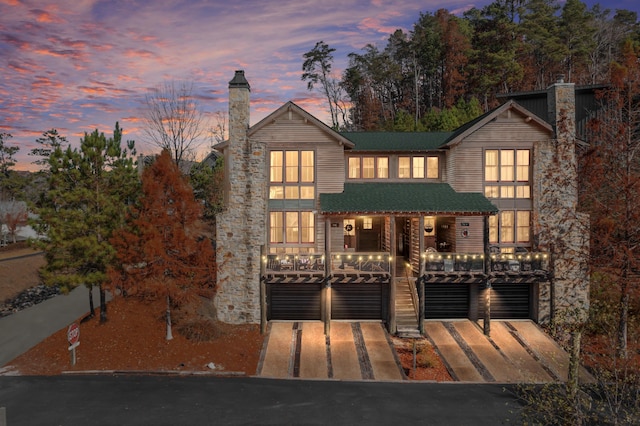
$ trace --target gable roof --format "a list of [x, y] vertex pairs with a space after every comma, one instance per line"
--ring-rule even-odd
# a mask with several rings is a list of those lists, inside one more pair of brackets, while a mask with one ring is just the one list
[[440, 148], [454, 132], [341, 132], [343, 136], [355, 143], [354, 151], [416, 151], [435, 150]]
[[454, 191], [448, 183], [406, 183], [376, 182], [374, 183], [345, 183], [343, 193], [320, 194], [320, 209], [322, 214], [390, 214], [455, 215], [481, 216], [497, 214], [498, 210], [482, 193], [463, 193]]
[[552, 134], [554, 129], [548, 123], [529, 111], [513, 100], [510, 100], [500, 106], [480, 116], [456, 129], [448, 139], [444, 145], [451, 146], [456, 144], [503, 113], [508, 110], [513, 110], [520, 114], [521, 116], [526, 117], [526, 120], [535, 124]]
[[249, 137], [264, 127], [278, 119], [281, 116], [289, 112], [293, 112], [299, 115], [308, 123], [315, 126], [328, 135], [344, 145], [346, 147], [351, 148], [355, 145], [349, 140], [318, 119], [291, 101], [289, 101], [254, 125], [250, 127], [247, 134]]

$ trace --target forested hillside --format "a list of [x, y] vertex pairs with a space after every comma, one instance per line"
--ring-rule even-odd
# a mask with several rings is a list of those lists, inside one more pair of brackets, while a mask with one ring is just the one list
[[563, 75], [565, 81], [585, 85], [610, 82], [611, 63], [620, 60], [620, 53], [626, 39], [640, 43], [640, 26], [636, 12], [625, 10], [611, 10], [599, 5], [589, 8], [581, 0], [568, 0], [562, 4], [556, 0], [498, 0], [481, 9], [471, 9], [459, 17], [444, 9], [422, 13], [409, 32], [398, 30], [390, 35], [384, 47], [368, 44], [361, 51], [349, 54], [349, 65], [339, 78], [322, 71], [331, 70], [333, 48], [322, 42], [305, 55], [303, 80], [320, 85], [333, 110], [333, 126], [353, 130], [450, 130], [498, 104], [495, 94], [543, 89]]

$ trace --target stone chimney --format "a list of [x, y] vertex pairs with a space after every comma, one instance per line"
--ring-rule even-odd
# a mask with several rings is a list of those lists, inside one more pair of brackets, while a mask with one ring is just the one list
[[225, 194], [225, 209], [216, 217], [217, 261], [217, 292], [214, 304], [218, 319], [228, 323], [259, 323], [261, 316], [261, 309], [259, 297], [261, 250], [266, 238], [266, 149], [264, 143], [249, 138], [248, 133], [250, 122], [250, 86], [243, 73], [240, 69], [229, 83], [229, 138], [224, 150]]
[[534, 213], [534, 235], [538, 250], [550, 252], [551, 258], [551, 282], [540, 284], [539, 320], [544, 323], [554, 319], [560, 321], [580, 321], [585, 320], [589, 304], [589, 286], [588, 267], [589, 245], [589, 216], [578, 211], [578, 184], [576, 148], [575, 87], [573, 83], [564, 83], [564, 76], [559, 76], [559, 80], [547, 89], [548, 120], [555, 131], [551, 138], [537, 143], [534, 148], [534, 187], [533, 191]]

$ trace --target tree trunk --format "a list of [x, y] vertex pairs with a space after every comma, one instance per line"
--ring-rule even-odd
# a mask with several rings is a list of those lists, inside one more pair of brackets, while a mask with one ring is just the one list
[[581, 337], [581, 331], [575, 331], [571, 333], [571, 348], [569, 364], [567, 387], [568, 389], [568, 393], [571, 399], [575, 398], [577, 394], [579, 385], [579, 374]]
[[619, 318], [617, 342], [617, 348], [618, 356], [623, 359], [627, 359], [627, 332], [629, 309], [629, 294], [626, 279], [623, 285], [620, 304], [620, 309], [621, 309]]
[[170, 298], [167, 294], [166, 301], [167, 299], [166, 320], [166, 326], [167, 330], [166, 331], [166, 340], [171, 340], [173, 339], [172, 332], [171, 319], [170, 302]]
[[99, 286], [100, 296], [100, 322], [101, 324], [106, 323], [107, 319], [107, 315], [106, 296], [105, 291], [103, 286], [101, 285]]
[[91, 286], [89, 289], [89, 313], [88, 318], [92, 318], [95, 316], [94, 312], [95, 308], [94, 305], [92, 288]]

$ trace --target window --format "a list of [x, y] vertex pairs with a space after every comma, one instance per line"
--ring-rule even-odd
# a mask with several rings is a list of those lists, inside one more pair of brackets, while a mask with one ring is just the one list
[[398, 177], [401, 178], [410, 178], [411, 176], [411, 158], [409, 157], [399, 157], [398, 162]]
[[389, 162], [388, 157], [380, 157], [366, 156], [362, 157], [348, 157], [348, 179], [387, 179], [389, 176], [388, 172], [389, 166]]
[[360, 174], [360, 157], [350, 157], [348, 161], [348, 177], [351, 179], [358, 179], [361, 177]]
[[315, 199], [315, 187], [313, 184], [315, 181], [315, 151], [270, 151], [270, 178], [269, 199]]
[[425, 161], [424, 157], [413, 157], [412, 160], [412, 167], [413, 171], [412, 176], [414, 178], [424, 178], [425, 174]]
[[489, 198], [502, 198], [506, 199], [521, 198], [531, 198], [531, 189], [529, 184], [530, 178], [530, 151], [509, 149], [501, 150], [494, 149], [492, 150], [485, 150], [485, 187], [484, 194]]
[[283, 182], [283, 151], [272, 151], [270, 154], [270, 182]]
[[363, 229], [365, 229], [369, 230], [373, 229], [373, 222], [371, 217], [364, 217], [363, 220]]
[[286, 212], [270, 212], [270, 242], [276, 244], [310, 244], [315, 242], [315, 217], [312, 212], [304, 211], [300, 212], [294, 211]]
[[[505, 210], [494, 216], [489, 216], [489, 244], [504, 244], [513, 246], [516, 244], [530, 244], [531, 227], [530, 223], [531, 211], [515, 211]], [[508, 251], [509, 247], [502, 247], [503, 252]]]
[[270, 243], [284, 243], [283, 224], [283, 217], [282, 212], [270, 212]]
[[426, 164], [425, 161], [425, 157], [421, 156], [416, 156], [412, 157], [398, 157], [398, 178], [405, 178], [424, 179], [426, 177], [430, 179], [437, 179], [439, 176], [439, 161], [438, 157], [432, 156], [426, 157]]
[[499, 243], [498, 232], [498, 216], [496, 215], [492, 215], [494, 216], [489, 216], [489, 243], [493, 244], [497, 244]]
[[371, 179], [375, 178], [375, 157], [363, 157], [362, 160], [362, 178], [367, 179]]
[[431, 157], [427, 157], [427, 178], [431, 179], [435, 179], [439, 178], [439, 158], [434, 156], [429, 156]]
[[385, 178], [385, 179], [389, 177], [389, 162], [388, 157], [378, 157], [377, 160], [377, 177], [380, 178]]
[[517, 242], [522, 243], [530, 243], [530, 211], [517, 211], [517, 229], [516, 234]]
[[514, 243], [514, 211], [501, 211], [500, 214], [500, 243]]

